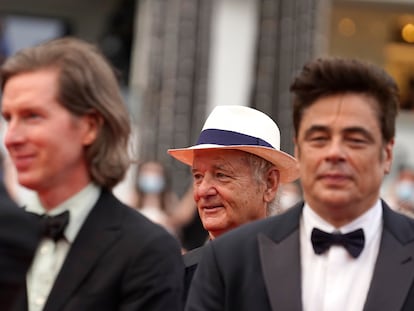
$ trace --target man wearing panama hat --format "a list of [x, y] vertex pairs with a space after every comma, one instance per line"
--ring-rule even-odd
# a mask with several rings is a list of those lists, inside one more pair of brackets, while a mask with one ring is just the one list
[[[203, 127], [196, 145], [186, 148], [168, 150], [169, 154], [178, 160], [192, 167], [194, 197], [203, 226], [209, 232], [209, 238], [213, 239], [232, 229], [251, 221], [264, 218], [272, 213], [276, 203], [275, 199], [279, 184], [293, 182], [298, 176], [298, 171], [296, 159], [280, 150], [280, 131], [275, 122], [267, 115], [255, 109], [243, 106], [216, 106], [207, 119]], [[194, 250], [184, 255], [184, 261], [186, 265], [186, 287], [188, 288], [200, 257], [203, 247]]]

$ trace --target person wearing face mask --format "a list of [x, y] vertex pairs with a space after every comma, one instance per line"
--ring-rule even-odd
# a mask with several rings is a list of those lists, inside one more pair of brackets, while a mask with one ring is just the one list
[[394, 186], [394, 198], [397, 210], [402, 213], [414, 218], [414, 169], [408, 167], [404, 167], [400, 169], [400, 170]]
[[135, 194], [136, 194], [134, 207], [141, 213], [155, 223], [159, 224], [169, 231], [173, 235], [180, 240], [181, 228], [192, 219], [195, 209], [195, 205], [192, 198], [192, 193], [191, 189], [185, 193], [181, 200], [171, 188], [170, 181], [167, 169], [161, 162], [154, 160], [140, 162], [137, 169], [136, 176]]
[[140, 175], [137, 181], [139, 189], [146, 193], [158, 194], [162, 192], [164, 189], [165, 185], [165, 181], [164, 177], [156, 173], [144, 173]]
[[154, 222], [159, 224], [166, 228], [171, 233], [176, 233], [168, 216], [170, 206], [177, 202], [177, 198], [172, 192], [168, 191], [167, 186], [165, 170], [164, 166], [160, 163], [155, 161], [142, 162], [138, 167], [136, 179], [136, 202], [134, 207], [145, 216]]

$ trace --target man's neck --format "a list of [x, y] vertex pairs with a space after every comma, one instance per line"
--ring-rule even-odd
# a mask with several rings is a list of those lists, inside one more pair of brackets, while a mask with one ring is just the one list
[[55, 208], [85, 188], [89, 183], [83, 183], [75, 187], [69, 187], [61, 189], [54, 189], [52, 188], [45, 191], [38, 191], [37, 193], [40, 201], [45, 210], [51, 210]]

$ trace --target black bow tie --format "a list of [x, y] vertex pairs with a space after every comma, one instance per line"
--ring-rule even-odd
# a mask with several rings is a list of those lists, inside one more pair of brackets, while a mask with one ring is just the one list
[[39, 215], [35, 214], [40, 221], [41, 225], [42, 235], [45, 237], [53, 239], [56, 243], [59, 240], [64, 238], [64, 231], [69, 222], [69, 210], [55, 216], [43, 215]]
[[344, 247], [349, 253], [352, 257], [357, 258], [363, 250], [365, 240], [364, 237], [364, 233], [362, 229], [358, 229], [349, 233], [345, 234], [337, 233], [327, 233], [318, 229], [314, 228], [311, 235], [311, 239], [314, 250], [316, 254], [321, 254], [328, 250], [332, 245], [340, 245]]

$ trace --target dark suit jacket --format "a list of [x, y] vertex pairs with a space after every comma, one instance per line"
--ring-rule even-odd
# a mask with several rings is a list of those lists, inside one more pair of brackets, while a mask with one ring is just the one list
[[[205, 248], [193, 280], [186, 306], [186, 311], [217, 310], [251, 311], [286, 310], [292, 311], [302, 310], [301, 293], [299, 222], [303, 204], [299, 204], [284, 214], [248, 224], [229, 232], [210, 243]], [[414, 220], [394, 212], [383, 202], [383, 220], [384, 224], [380, 246], [372, 280], [365, 305], [364, 311], [393, 310], [414, 310]]]
[[16, 205], [9, 196], [2, 182], [0, 182], [0, 310], [9, 310], [17, 297], [24, 288], [26, 273], [30, 265], [40, 238], [40, 229], [37, 222]]
[[[182, 261], [180, 247], [176, 239], [160, 226], [151, 222], [135, 210], [123, 204], [110, 193], [104, 191], [90, 213], [73, 243], [54, 284], [43, 311], [91, 311], [120, 310], [124, 311], [135, 310], [147, 311], [156, 310], [182, 310], [182, 305], [184, 266]], [[18, 306], [18, 310], [24, 310], [28, 307], [25, 300]]]
[[183, 260], [185, 267], [184, 288], [184, 302], [186, 301], [188, 294], [188, 293], [194, 274], [201, 259], [203, 250], [204, 249], [204, 245], [197, 248], [193, 249], [189, 251], [183, 255]]

